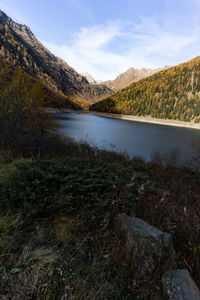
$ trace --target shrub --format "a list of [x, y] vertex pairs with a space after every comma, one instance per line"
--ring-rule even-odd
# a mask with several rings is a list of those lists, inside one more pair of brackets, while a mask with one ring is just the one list
[[4, 88], [0, 96], [0, 133], [1, 145], [19, 146], [24, 144], [28, 144], [30, 145], [36, 143], [48, 130], [56, 127], [54, 122], [51, 116], [45, 112], [44, 108], [42, 108], [44, 97], [42, 90], [38, 88], [37, 82], [31, 85], [26, 85], [26, 81], [19, 71], [18, 75], [8, 87]]

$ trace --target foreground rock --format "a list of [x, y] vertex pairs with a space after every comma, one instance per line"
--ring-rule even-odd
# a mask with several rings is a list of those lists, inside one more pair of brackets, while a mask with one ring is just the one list
[[200, 300], [200, 292], [196, 284], [193, 280], [188, 271], [189, 270], [183, 269], [179, 269], [175, 270], [169, 270], [165, 272], [162, 278], [163, 290], [165, 294], [169, 300]]
[[173, 245], [171, 234], [162, 231], [138, 218], [127, 216], [125, 213], [118, 216], [117, 223], [125, 239], [125, 248], [127, 257], [134, 268], [135, 273], [133, 277], [146, 282], [150, 278], [148, 275], [154, 276], [157, 267], [164, 273], [162, 276], [162, 286], [164, 294], [166, 300], [200, 300], [200, 292], [187, 269], [177, 269], [177, 265], [175, 259], [176, 254]]
[[134, 265], [136, 272], [141, 276], [146, 274], [153, 273], [154, 270], [162, 260], [167, 261], [167, 267], [174, 268], [177, 266], [174, 262], [175, 252], [173, 247], [172, 238], [171, 234], [163, 232], [156, 228], [150, 225], [142, 220], [135, 217], [130, 217], [122, 213], [118, 218], [118, 222], [121, 230], [126, 238], [126, 252], [128, 257]]

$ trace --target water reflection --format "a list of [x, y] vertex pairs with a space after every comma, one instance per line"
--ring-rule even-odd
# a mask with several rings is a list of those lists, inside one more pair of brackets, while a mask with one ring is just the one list
[[161, 155], [171, 152], [175, 149], [180, 151], [179, 163], [184, 164], [191, 161], [195, 154], [191, 144], [200, 138], [200, 130], [177, 127], [145, 123], [114, 119], [96, 116], [84, 113], [57, 113], [56, 115], [59, 119], [61, 126], [60, 132], [77, 140], [86, 140], [88, 143], [97, 145], [101, 149], [115, 150], [119, 152], [125, 152], [132, 156], [136, 155], [142, 157], [147, 160], [151, 160], [152, 154], [156, 152], [163, 154]]

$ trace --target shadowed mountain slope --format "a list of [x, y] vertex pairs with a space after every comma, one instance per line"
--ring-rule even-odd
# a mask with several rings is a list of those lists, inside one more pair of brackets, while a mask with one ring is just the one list
[[27, 26], [18, 24], [16, 23], [4, 13], [0, 10], [0, 57], [4, 58], [4, 59], [22, 67], [25, 71], [34, 77], [41, 80], [47, 87], [55, 92], [62, 92], [63, 95], [69, 95], [75, 98], [87, 100], [91, 102], [95, 102], [103, 98], [107, 95], [112, 94], [112, 91], [104, 85], [90, 85], [86, 78], [80, 75], [63, 60], [55, 56], [39, 42], [31, 31]]
[[[26, 89], [30, 96], [32, 101], [36, 101], [40, 98], [43, 106], [56, 107], [61, 107], [75, 109], [81, 109], [81, 107], [75, 103], [74, 104], [74, 99], [70, 96], [65, 96], [61, 94], [55, 92], [49, 89], [40, 81], [34, 78], [23, 70], [18, 66], [14, 66], [1, 58], [0, 59], [0, 97], [6, 93], [14, 87], [19, 87], [16, 89], [22, 89], [20, 90]], [[13, 99], [8, 99], [8, 101], [13, 101]]]

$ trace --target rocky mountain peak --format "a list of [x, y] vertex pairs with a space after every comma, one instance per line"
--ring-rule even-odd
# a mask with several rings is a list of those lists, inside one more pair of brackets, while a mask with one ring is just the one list
[[89, 83], [92, 84], [98, 84], [98, 83], [92, 76], [92, 75], [87, 72], [83, 73], [81, 75], [86, 78]]
[[116, 92], [120, 90], [121, 89], [125, 88], [131, 84], [131, 83], [136, 82], [142, 79], [152, 75], [157, 72], [158, 72], [163, 69], [145, 69], [147, 68], [138, 69], [131, 67], [123, 73], [118, 76], [117, 76], [115, 80], [111, 80], [104, 82], [103, 83], [108, 87]]
[[5, 22], [9, 22], [13, 20], [7, 16], [1, 9], [0, 11], [0, 19]]
[[132, 67], [131, 67], [125, 72], [130, 73], [132, 73], [135, 69]]
[[19, 24], [15, 22], [9, 17], [1, 10], [0, 11], [0, 23], [4, 23], [10, 26], [12, 29], [18, 33], [24, 34], [24, 35], [26, 34], [30, 36], [31, 37], [33, 37], [34, 36], [32, 32], [28, 26], [23, 24]]

